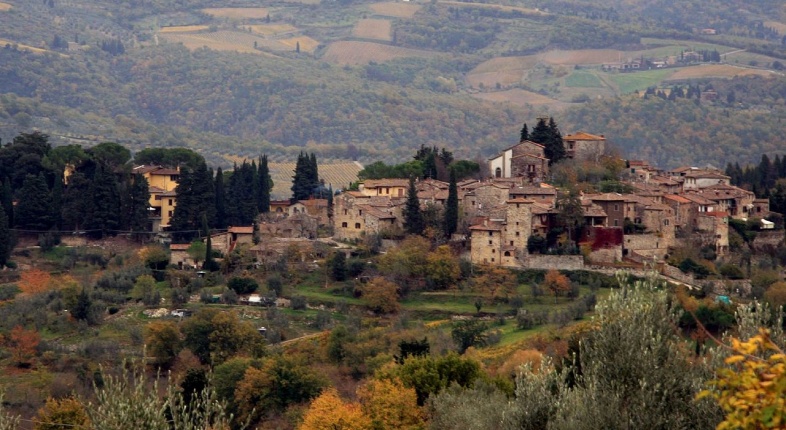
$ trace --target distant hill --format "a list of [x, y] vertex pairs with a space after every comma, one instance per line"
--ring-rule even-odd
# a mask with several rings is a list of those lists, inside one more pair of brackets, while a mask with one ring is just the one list
[[[186, 146], [202, 152], [213, 164], [229, 164], [230, 157], [254, 157], [267, 152], [273, 161], [291, 161], [304, 146], [323, 160], [401, 161], [422, 145], [450, 147], [461, 158], [485, 157], [515, 141], [521, 123], [543, 115], [565, 116], [565, 125], [597, 130], [603, 122], [586, 127], [588, 121], [616, 114], [617, 97], [654, 87], [667, 87], [687, 80], [704, 82], [746, 75], [771, 75], [780, 80], [786, 51], [786, 18], [776, 3], [769, 0], [753, 4], [724, 0], [710, 4], [692, 1], [680, 6], [691, 12], [674, 14], [672, 1], [611, 2], [567, 0], [554, 2], [524, 1], [514, 4], [441, 1], [424, 3], [298, 0], [257, 2], [194, 0], [56, 0], [52, 2], [9, 0], [0, 9], [0, 87], [0, 137], [6, 139], [35, 127], [52, 135], [54, 143], [117, 141], [137, 150], [146, 146]], [[730, 135], [697, 135], [694, 149], [714, 145], [711, 151], [691, 151], [718, 164], [737, 155], [756, 158], [763, 149], [775, 147], [775, 141], [764, 141], [739, 154]], [[663, 123], [649, 118], [645, 123], [652, 129], [693, 127], [686, 117], [676, 116]], [[620, 131], [618, 145], [631, 154], [641, 153], [644, 144]], [[754, 117], [756, 103], [727, 106]], [[720, 59], [708, 67], [700, 57], [709, 53]], [[613, 140], [619, 124], [611, 122], [605, 132]], [[635, 64], [639, 70], [625, 74], [621, 69]], [[766, 130], [760, 135], [767, 140], [774, 134]]]

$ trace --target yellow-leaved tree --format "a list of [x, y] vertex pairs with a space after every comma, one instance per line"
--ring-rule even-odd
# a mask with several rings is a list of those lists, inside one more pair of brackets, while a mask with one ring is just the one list
[[343, 401], [335, 388], [328, 388], [321, 395], [314, 399], [306, 413], [303, 421], [299, 428], [301, 430], [367, 430], [373, 427], [371, 420], [362, 410], [359, 404]]
[[758, 334], [743, 342], [735, 338], [731, 339], [732, 355], [726, 358], [725, 362], [729, 367], [719, 369], [716, 378], [709, 383], [714, 389], [700, 392], [699, 398], [711, 396], [716, 399], [726, 414], [724, 421], [718, 425], [717, 430], [786, 428], [786, 354], [771, 338], [769, 330], [762, 328]]
[[373, 379], [358, 388], [357, 392], [361, 405], [361, 410], [372, 420], [373, 428], [384, 429], [415, 429], [422, 428], [424, 424], [423, 412], [417, 403], [417, 396], [414, 389], [405, 387], [398, 379], [390, 380], [383, 380]]
[[73, 397], [68, 397], [60, 399], [49, 398], [46, 402], [45, 406], [39, 409], [37, 418], [34, 427], [35, 430], [60, 430], [64, 428], [69, 428], [75, 430], [87, 430], [91, 428], [88, 414], [84, 406], [80, 401]]

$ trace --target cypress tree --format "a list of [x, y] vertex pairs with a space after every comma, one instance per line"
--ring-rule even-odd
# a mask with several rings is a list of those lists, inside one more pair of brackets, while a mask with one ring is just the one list
[[333, 218], [334, 210], [334, 193], [332, 187], [332, 183], [329, 187], [329, 192], [327, 198], [327, 204], [328, 218], [331, 219]]
[[5, 212], [7, 216], [8, 227], [14, 227], [14, 216], [13, 195], [11, 189], [11, 180], [7, 177], [3, 180], [2, 189], [2, 194], [0, 197], [0, 203]]
[[99, 165], [97, 168], [89, 189], [90, 206], [86, 215], [85, 226], [93, 237], [100, 238], [107, 234], [108, 230], [115, 230], [119, 227], [120, 201], [120, 197], [116, 180], [114, 175]]
[[180, 178], [176, 188], [177, 202], [171, 222], [171, 230], [178, 232], [188, 231], [189, 232], [176, 234], [178, 240], [185, 240], [193, 237], [200, 228], [203, 216], [207, 218], [208, 224], [215, 221], [215, 195], [213, 187], [213, 180], [204, 162], [200, 162], [193, 170], [184, 166], [181, 170]]
[[319, 182], [318, 165], [315, 153], [310, 153], [309, 173], [310, 183], [311, 187], [309, 196], [312, 194], [314, 189], [319, 186]]
[[538, 118], [538, 122], [529, 135], [529, 140], [538, 143], [545, 145], [548, 140], [549, 140], [550, 134], [549, 128], [545, 118]]
[[27, 175], [22, 185], [19, 195], [26, 197], [19, 201], [16, 210], [15, 217], [20, 228], [41, 231], [49, 230], [52, 226], [51, 211], [51, 196], [43, 176], [44, 175]]
[[262, 155], [259, 160], [258, 170], [259, 184], [260, 184], [257, 202], [257, 208], [259, 213], [268, 213], [270, 209], [270, 192], [273, 186], [273, 182], [269, 172], [267, 155]]
[[229, 179], [227, 188], [228, 212], [228, 224], [235, 225], [248, 225], [254, 222], [257, 212], [257, 207], [256, 196], [253, 186], [257, 176], [256, 168], [244, 161], [242, 165], [235, 168]]
[[301, 152], [298, 158], [293, 179], [292, 191], [293, 193], [291, 201], [293, 203], [299, 200], [307, 200], [311, 195], [313, 190], [318, 185], [318, 181], [313, 178], [318, 175], [316, 168], [316, 160], [314, 155], [310, 156]]
[[522, 128], [520, 132], [520, 143], [529, 139], [529, 134], [528, 127], [526, 123], [524, 123]]
[[0, 268], [6, 265], [10, 256], [13, 242], [8, 222], [8, 218], [3, 208], [0, 208]]
[[221, 167], [218, 167], [216, 173], [214, 189], [215, 191], [215, 204], [216, 214], [214, 226], [219, 229], [223, 229], [227, 227], [227, 204], [224, 183], [224, 175]]
[[456, 232], [458, 224], [458, 217], [459, 213], [458, 206], [458, 196], [455, 170], [450, 168], [450, 173], [449, 192], [445, 210], [444, 221], [444, 226], [446, 238], [449, 240], [452, 234]]
[[[549, 138], [546, 150], [546, 157], [550, 159], [550, 164], [556, 163], [566, 157], [566, 152], [561, 133], [553, 117], [550, 117], [548, 126], [549, 130]], [[550, 151], [551, 156], [548, 155]]]
[[149, 223], [147, 210], [149, 205], [149, 185], [147, 180], [142, 174], [136, 174], [131, 177], [131, 182], [129, 185], [129, 190], [126, 197], [126, 213], [128, 220], [128, 227], [135, 239], [139, 239], [141, 235], [135, 232], [145, 232], [149, 230]]
[[414, 177], [410, 177], [407, 197], [404, 212], [404, 226], [406, 231], [411, 234], [419, 235], [423, 233], [424, 229], [424, 222], [423, 215], [420, 208], [420, 204], [417, 195], [417, 190], [415, 186], [415, 182]]
[[55, 174], [51, 195], [52, 197], [52, 218], [54, 227], [59, 230], [62, 222], [62, 214], [63, 192], [63, 181], [61, 175]]

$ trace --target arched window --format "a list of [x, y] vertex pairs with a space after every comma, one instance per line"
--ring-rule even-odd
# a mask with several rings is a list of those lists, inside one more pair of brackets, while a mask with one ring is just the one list
[[495, 170], [495, 176], [496, 178], [500, 178], [502, 177], [502, 173], [501, 168], [497, 167]]
[[511, 256], [510, 251], [505, 251], [504, 254], [505, 257], [509, 257]]

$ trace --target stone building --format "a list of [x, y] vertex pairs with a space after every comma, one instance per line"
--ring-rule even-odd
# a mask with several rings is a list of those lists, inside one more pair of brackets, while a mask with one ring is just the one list
[[350, 191], [337, 196], [334, 200], [335, 205], [333, 221], [334, 225], [334, 236], [338, 239], [359, 239], [369, 234], [380, 234], [387, 230], [394, 230], [402, 228], [402, 216], [405, 199], [401, 198], [392, 199], [388, 197], [369, 196], [359, 192]]
[[591, 161], [598, 162], [606, 149], [606, 138], [602, 135], [599, 136], [580, 131], [573, 134], [567, 135], [562, 138], [565, 146], [567, 158], [583, 161]]
[[548, 172], [548, 160], [545, 156], [545, 149], [543, 145], [533, 142], [525, 140], [517, 144], [502, 151], [496, 156], [489, 160], [489, 167], [493, 178], [522, 178], [526, 181], [532, 183], [538, 183], [544, 180]]

